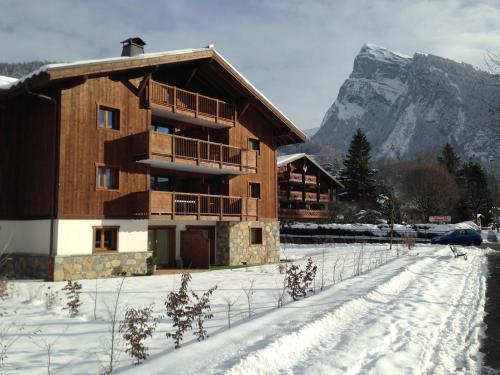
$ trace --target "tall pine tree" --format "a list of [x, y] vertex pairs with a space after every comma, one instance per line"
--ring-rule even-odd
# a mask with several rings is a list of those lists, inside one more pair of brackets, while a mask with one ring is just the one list
[[375, 182], [373, 177], [374, 173], [370, 166], [370, 145], [366, 138], [365, 134], [358, 128], [353, 137], [347, 154], [344, 161], [344, 168], [341, 173], [341, 179], [346, 188], [346, 193], [342, 196], [347, 200], [363, 203], [372, 203], [376, 194]]
[[456, 153], [452, 146], [448, 142], [443, 148], [440, 156], [438, 156], [438, 161], [448, 172], [454, 176], [458, 175], [460, 168], [461, 161], [459, 156]]
[[460, 184], [461, 196], [459, 204], [460, 215], [462, 220], [476, 220], [478, 214], [482, 214], [484, 217], [489, 218], [492, 202], [490, 191], [489, 192], [487, 177], [485, 172], [479, 164], [470, 161], [464, 165], [460, 171]]

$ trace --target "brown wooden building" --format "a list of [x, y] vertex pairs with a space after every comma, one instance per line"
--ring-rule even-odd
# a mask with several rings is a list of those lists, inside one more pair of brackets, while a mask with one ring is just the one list
[[338, 188], [342, 188], [344, 186], [309, 156], [304, 153], [298, 153], [289, 155], [282, 155], [277, 158], [278, 174], [279, 220], [283, 222], [292, 221], [322, 221], [331, 219], [330, 206], [336, 199], [336, 192]]
[[61, 279], [106, 276], [116, 273], [143, 272], [146, 257], [152, 252], [163, 267], [206, 267], [210, 264], [264, 263], [278, 261], [279, 251], [276, 148], [281, 145], [302, 142], [305, 135], [212, 47], [150, 54], [143, 53], [144, 44], [139, 37], [125, 40], [122, 57], [45, 66], [18, 80], [0, 86], [0, 246], [8, 243], [8, 252], [15, 253], [17, 272], [46, 274], [50, 278]]

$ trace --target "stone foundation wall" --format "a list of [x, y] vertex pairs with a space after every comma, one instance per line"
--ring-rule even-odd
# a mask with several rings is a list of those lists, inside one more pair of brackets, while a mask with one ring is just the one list
[[5, 276], [11, 279], [29, 278], [40, 279], [48, 279], [50, 258], [48, 255], [30, 254], [6, 254], [0, 260], [0, 264], [3, 264], [0, 268], [0, 276]]
[[152, 254], [149, 252], [124, 252], [122, 253], [116, 252], [114, 253], [100, 253], [89, 255], [65, 256], [57, 256], [54, 260], [54, 281], [96, 278], [103, 278], [123, 275], [146, 274], [146, 258]]
[[[279, 222], [275, 221], [247, 221], [245, 222], [218, 222], [216, 225], [216, 260], [217, 264], [226, 265], [238, 265], [244, 263], [251, 265], [271, 263], [279, 263], [280, 255]], [[262, 244], [254, 245], [250, 245], [250, 228], [257, 227], [262, 228]]]

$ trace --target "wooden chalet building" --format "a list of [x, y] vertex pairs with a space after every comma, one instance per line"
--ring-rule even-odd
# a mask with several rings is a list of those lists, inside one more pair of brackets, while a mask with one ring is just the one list
[[205, 48], [146, 54], [140, 37], [124, 40], [122, 57], [71, 63], [47, 65], [18, 80], [4, 78], [0, 83], [0, 250], [5, 246], [12, 257], [11, 267], [15, 273], [57, 280], [100, 277], [122, 274], [144, 273], [147, 257], [153, 253], [160, 267], [206, 268], [210, 265], [257, 264], [279, 261], [279, 240], [276, 151], [279, 146], [304, 141], [305, 135], [211, 46]]
[[336, 192], [338, 188], [343, 188], [342, 184], [310, 157], [304, 153], [296, 153], [298, 154], [285, 155], [279, 156], [277, 160], [278, 174], [279, 219], [281, 222], [298, 221], [321, 221], [331, 219], [330, 208], [330, 204], [336, 200]]

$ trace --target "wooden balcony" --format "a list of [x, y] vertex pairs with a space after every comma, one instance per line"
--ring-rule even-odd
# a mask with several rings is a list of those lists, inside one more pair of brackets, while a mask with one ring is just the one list
[[[303, 201], [303, 193], [300, 191], [290, 191], [290, 201]], [[310, 202], [318, 202], [317, 192], [305, 192], [305, 201]], [[319, 203], [326, 203], [330, 202], [329, 194], [319, 194]], [[287, 192], [283, 190], [279, 190], [279, 197], [280, 201], [288, 201]]]
[[331, 216], [328, 210], [319, 210], [299, 209], [283, 208], [279, 208], [279, 219], [282, 220], [287, 220], [285, 219], [293, 220], [322, 219], [330, 219]]
[[[290, 173], [284, 172], [278, 174], [278, 178], [280, 182], [284, 182], [297, 183], [301, 184], [303, 182], [302, 175], [301, 173], [289, 172]], [[316, 185], [317, 181], [317, 180], [316, 176], [306, 174], [305, 177], [305, 184], [308, 185]]]
[[182, 121], [216, 128], [225, 127], [234, 127], [237, 121], [237, 111], [235, 105], [221, 100], [178, 88], [151, 80], [146, 91], [146, 104], [152, 109], [153, 113], [157, 115]]
[[134, 152], [137, 161], [151, 165], [155, 167], [212, 174], [236, 174], [256, 173], [257, 169], [257, 152], [223, 144], [174, 135], [160, 133], [152, 131], [148, 131], [134, 136]]
[[258, 199], [254, 198], [216, 195], [197, 194], [173, 192], [149, 191], [150, 192], [136, 193], [134, 200], [134, 210], [137, 216], [146, 214], [150, 219], [185, 220], [233, 221], [250, 220], [258, 220], [259, 215], [258, 210]]

